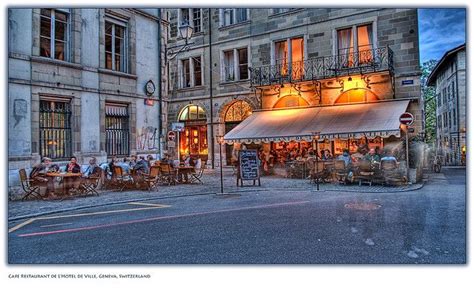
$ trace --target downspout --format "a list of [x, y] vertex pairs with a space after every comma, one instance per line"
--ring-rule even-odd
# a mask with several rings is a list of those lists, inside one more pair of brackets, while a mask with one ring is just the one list
[[161, 8], [158, 8], [158, 64], [157, 82], [158, 88], [158, 133], [159, 149], [158, 154], [159, 152], [161, 160], [163, 156], [163, 150], [164, 146], [163, 139], [163, 129], [162, 104], [163, 106], [162, 97], [162, 79], [161, 75], [162, 71], [161, 66], [162, 63], [161, 58], [162, 51], [161, 46]]
[[212, 145], [210, 145], [212, 158], [211, 164], [211, 168], [214, 169], [215, 167], [214, 160], [215, 156], [214, 151], [214, 131], [213, 110], [213, 98], [212, 93], [213, 89], [212, 78], [212, 53], [211, 32], [212, 34], [211, 25], [211, 8], [208, 8], [208, 25], [209, 53], [209, 85], [210, 89], [209, 93], [210, 97], [210, 118], [211, 127], [210, 131], [211, 135], [211, 139], [210, 143], [212, 143]]
[[[456, 75], [455, 74], [456, 80], [456, 107], [457, 125], [457, 144], [458, 148], [457, 153], [459, 157], [459, 161], [457, 164], [460, 165], [462, 154], [460, 143], [461, 142], [460, 133], [460, 122], [459, 111], [460, 113], [459, 106], [459, 96], [458, 77], [458, 54], [455, 59]], [[458, 160], [458, 159], [456, 159], [456, 163]]]

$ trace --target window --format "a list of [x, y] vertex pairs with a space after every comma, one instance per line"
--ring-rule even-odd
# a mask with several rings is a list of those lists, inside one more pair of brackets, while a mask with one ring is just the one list
[[185, 23], [187, 23], [193, 26], [193, 33], [197, 33], [202, 32], [202, 9], [198, 8], [187, 8], [183, 9], [179, 9], [178, 12], [178, 27]]
[[292, 77], [297, 80], [302, 74], [303, 70], [304, 58], [304, 37], [297, 37], [299, 38], [288, 39], [281, 41], [275, 42], [274, 47], [274, 57], [277, 68], [283, 76], [288, 75], [289, 71], [292, 70]]
[[452, 112], [453, 122], [453, 126], [457, 125], [456, 110], [457, 109], [453, 109]]
[[447, 91], [446, 87], [444, 88], [443, 88], [442, 92], [443, 96], [443, 100], [442, 104], [446, 104], [447, 102]]
[[68, 14], [54, 9], [41, 9], [40, 16], [40, 56], [66, 61], [67, 60], [68, 46]]
[[40, 100], [40, 116], [39, 123], [40, 153], [42, 157], [48, 157], [54, 159], [66, 159], [72, 156], [71, 122], [71, 106], [69, 102], [67, 102], [56, 100], [51, 101], [47, 100]]
[[252, 109], [250, 105], [246, 102], [242, 100], [239, 100], [230, 105], [227, 110], [225, 114], [224, 121], [227, 122], [240, 122], [246, 119], [246, 118], [252, 114]]
[[105, 24], [105, 68], [107, 69], [124, 72], [127, 72], [126, 57], [127, 57], [126, 50], [127, 52], [126, 41], [126, 27], [112, 22], [106, 21]]
[[441, 106], [441, 102], [442, 98], [441, 100], [441, 95], [439, 92], [437, 95], [437, 106], [440, 107]]
[[456, 97], [457, 95], [455, 93], [455, 84], [453, 81], [451, 84], [451, 95], [452, 99], [456, 99], [458, 97]]
[[188, 87], [192, 87], [191, 86], [190, 62], [189, 59], [184, 59], [183, 61], [182, 59], [183, 73], [183, 83], [182, 87], [184, 88]]
[[240, 8], [236, 9], [230, 8], [226, 8], [224, 9], [220, 9], [220, 25], [221, 27], [244, 22], [248, 20], [249, 16], [248, 15], [249, 9], [245, 8]]
[[223, 68], [221, 80], [227, 82], [231, 81], [244, 80], [249, 78], [248, 67], [248, 48], [241, 48], [240, 49], [236, 49], [225, 51], [221, 54], [223, 59], [221, 63]]
[[106, 135], [106, 151], [108, 155], [121, 156], [125, 156], [130, 154], [129, 135], [129, 121], [128, 108], [126, 105], [111, 103], [106, 103], [105, 131]]
[[343, 67], [352, 67], [357, 66], [360, 64], [372, 63], [373, 59], [372, 51], [374, 48], [373, 28], [372, 24], [367, 24], [365, 25], [355, 26], [343, 29], [337, 31], [337, 53], [339, 64]]
[[201, 86], [202, 84], [202, 79], [201, 58], [199, 57], [194, 57], [192, 58], [193, 64], [193, 70], [194, 82], [194, 86]]
[[178, 68], [181, 72], [180, 71], [181, 79], [181, 83], [180, 87], [185, 88], [199, 86], [203, 86], [202, 71], [202, 56], [197, 56], [195, 57], [191, 57], [186, 59], [182, 59]]
[[452, 120], [451, 116], [451, 112], [450, 110], [448, 114], [448, 118], [449, 128], [453, 127], [452, 126], [451, 118]]
[[437, 124], [438, 128], [440, 128], [442, 127], [442, 124], [441, 115], [438, 115], [438, 124], [437, 122], [438, 126]]
[[198, 33], [201, 32], [201, 9], [192, 9], [193, 11], [193, 21], [194, 33]]
[[208, 154], [207, 135], [206, 115], [205, 110], [201, 107], [197, 105], [188, 105], [182, 109], [180, 113], [178, 118], [180, 122], [185, 122], [185, 127], [184, 131], [179, 133], [179, 138], [180, 154], [189, 153], [192, 155], [204, 155]]

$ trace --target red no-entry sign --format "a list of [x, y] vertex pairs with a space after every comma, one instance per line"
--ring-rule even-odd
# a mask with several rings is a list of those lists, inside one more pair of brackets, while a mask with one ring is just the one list
[[410, 113], [409, 112], [405, 112], [400, 116], [399, 120], [401, 124], [404, 124], [408, 126], [412, 124], [413, 124], [414, 120], [414, 116]]
[[168, 140], [170, 141], [174, 141], [176, 137], [176, 135], [174, 131], [169, 131], [168, 134]]

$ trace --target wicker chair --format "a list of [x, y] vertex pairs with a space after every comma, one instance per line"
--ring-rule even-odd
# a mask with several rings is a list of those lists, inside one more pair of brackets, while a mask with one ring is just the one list
[[99, 167], [95, 167], [93, 173], [88, 176], [89, 177], [81, 178], [81, 182], [79, 187], [79, 191], [80, 195], [84, 196], [93, 195], [99, 196], [99, 194], [96, 189], [99, 187], [102, 178], [103, 172], [101, 168]]
[[19, 172], [20, 179], [23, 191], [26, 193], [22, 198], [22, 202], [23, 201], [31, 197], [38, 199], [42, 199], [42, 197], [40, 193], [40, 187], [45, 186], [46, 186], [46, 182], [45, 181], [44, 185], [39, 185], [43, 183], [40, 183], [31, 179], [28, 179], [25, 169], [20, 169]]
[[155, 189], [157, 188], [158, 180], [159, 182], [160, 170], [161, 170], [159, 166], [152, 166], [150, 169], [150, 173], [148, 174], [143, 174], [143, 180], [149, 192], [151, 189]]
[[371, 186], [372, 186], [372, 182], [375, 174], [374, 170], [372, 168], [371, 162], [368, 160], [360, 160], [358, 167], [358, 169], [357, 174], [355, 178], [359, 183], [359, 187], [363, 183], [367, 183]]

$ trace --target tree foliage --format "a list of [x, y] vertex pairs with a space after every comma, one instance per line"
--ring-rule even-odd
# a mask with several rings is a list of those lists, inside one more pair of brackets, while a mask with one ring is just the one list
[[422, 73], [421, 78], [421, 88], [424, 105], [425, 129], [425, 142], [430, 144], [436, 142], [436, 105], [437, 103], [435, 87], [431, 86], [427, 86], [427, 79], [430, 74], [438, 62], [439, 61], [431, 59], [423, 63], [420, 68]]

